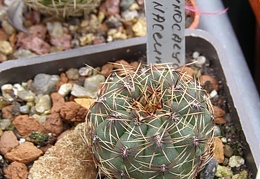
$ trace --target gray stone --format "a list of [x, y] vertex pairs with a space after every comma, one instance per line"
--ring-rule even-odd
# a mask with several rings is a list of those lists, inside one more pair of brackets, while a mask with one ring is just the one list
[[105, 77], [102, 75], [99, 74], [92, 76], [85, 79], [84, 86], [86, 89], [93, 93], [97, 93], [99, 86], [99, 85], [105, 81]]
[[63, 32], [63, 27], [61, 22], [55, 21], [57, 22], [47, 22], [47, 28], [49, 35], [50, 33], [51, 38], [56, 38], [62, 36], [64, 31]]
[[70, 69], [66, 71], [66, 76], [67, 74], [68, 79], [73, 80], [77, 80], [79, 77], [78, 69], [72, 68], [70, 68]]
[[137, 11], [136, 10], [130, 11], [131, 10], [126, 10], [121, 13], [123, 19], [127, 21], [130, 21], [138, 17], [139, 15]]
[[20, 49], [16, 50], [13, 54], [14, 58], [19, 59], [24, 58], [28, 58], [32, 57], [37, 56], [37, 55], [29, 50], [23, 49]]
[[198, 178], [203, 179], [214, 179], [215, 174], [217, 169], [218, 163], [216, 159], [212, 158], [205, 167], [200, 173], [200, 177]]
[[3, 131], [4, 130], [10, 126], [11, 124], [11, 120], [9, 119], [1, 119], [0, 122], [0, 127]]
[[227, 157], [231, 157], [233, 154], [233, 150], [231, 146], [226, 144], [225, 146], [224, 144], [224, 155]]
[[33, 92], [37, 94], [48, 94], [54, 89], [56, 84], [60, 79], [61, 78], [57, 75], [51, 75], [40, 73], [35, 76], [33, 82]]
[[75, 84], [74, 84], [72, 89], [71, 94], [76, 97], [85, 97], [96, 98], [96, 93], [94, 93], [83, 87], [79, 85]]
[[30, 110], [29, 106], [27, 105], [22, 105], [24, 106], [20, 106], [20, 108], [19, 108], [21, 113], [26, 114], [28, 114]]
[[93, 71], [93, 68], [92, 68], [88, 66], [84, 67], [81, 67], [78, 72], [80, 76], [88, 76], [92, 75]]
[[132, 4], [135, 3], [135, 0], [121, 0], [120, 7], [124, 10], [125, 10], [131, 7]]
[[23, 100], [29, 102], [30, 102], [34, 101], [36, 94], [35, 96], [35, 92], [34, 94], [33, 92], [29, 90], [30, 91], [24, 90], [20, 91], [18, 91], [18, 97]]

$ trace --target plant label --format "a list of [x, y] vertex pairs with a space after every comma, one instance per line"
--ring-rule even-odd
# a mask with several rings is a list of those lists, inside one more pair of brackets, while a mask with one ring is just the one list
[[145, 7], [147, 23], [147, 57], [148, 63], [173, 63], [174, 66], [178, 67], [185, 64], [185, 33], [184, 35], [185, 28], [185, 0], [145, 0]]

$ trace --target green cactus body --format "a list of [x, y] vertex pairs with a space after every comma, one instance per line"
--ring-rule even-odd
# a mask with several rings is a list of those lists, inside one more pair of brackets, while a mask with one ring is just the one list
[[89, 110], [87, 117], [87, 127], [90, 132], [91, 140], [90, 142], [95, 161], [100, 168], [109, 178], [194, 178], [212, 156], [213, 144], [213, 129], [214, 125], [211, 104], [207, 94], [192, 78], [179, 71], [173, 69], [170, 64], [159, 64], [148, 66], [140, 66], [135, 72], [124, 69], [124, 76], [116, 75], [107, 79], [100, 91], [98, 99]]
[[62, 18], [70, 16], [81, 16], [84, 14], [88, 14], [100, 5], [101, 1], [102, 0], [24, 0], [25, 4], [30, 7], [34, 9], [39, 10], [42, 14], [47, 15], [55, 16]]

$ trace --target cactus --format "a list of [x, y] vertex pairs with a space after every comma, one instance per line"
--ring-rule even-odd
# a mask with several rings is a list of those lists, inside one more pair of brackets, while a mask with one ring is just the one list
[[90, 145], [94, 160], [101, 170], [110, 178], [194, 178], [207, 162], [211, 159], [214, 147], [213, 138], [213, 129], [214, 125], [212, 111], [212, 107], [207, 93], [189, 76], [179, 70], [175, 70], [170, 64], [158, 64], [154, 65], [140, 65], [136, 71], [123, 67], [123, 71], [108, 78], [101, 88], [98, 98], [89, 110], [86, 119], [86, 131], [88, 131]]
[[58, 17], [75, 16], [81, 16], [81, 15], [90, 13], [93, 10], [100, 5], [101, 0], [24, 0], [25, 4], [30, 7], [34, 9], [39, 10], [42, 14], [49, 15]]

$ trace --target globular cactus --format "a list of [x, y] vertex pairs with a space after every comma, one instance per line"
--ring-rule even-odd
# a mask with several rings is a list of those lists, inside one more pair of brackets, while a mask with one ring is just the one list
[[101, 0], [24, 0], [25, 4], [30, 7], [34, 9], [38, 10], [43, 14], [51, 16], [59, 17], [76, 16], [82, 16], [83, 14], [87, 14], [94, 10], [94, 9], [100, 5]]
[[117, 75], [111, 76], [103, 85], [100, 91], [98, 99], [89, 110], [86, 121], [86, 128], [90, 136], [89, 142], [94, 160], [101, 170], [110, 178], [194, 178], [207, 162], [211, 159], [214, 147], [213, 138], [213, 129], [214, 125], [212, 111], [212, 107], [207, 93], [192, 78], [179, 70], [175, 70], [170, 64], [157, 64], [155, 65], [141, 65], [136, 71], [126, 68]]

